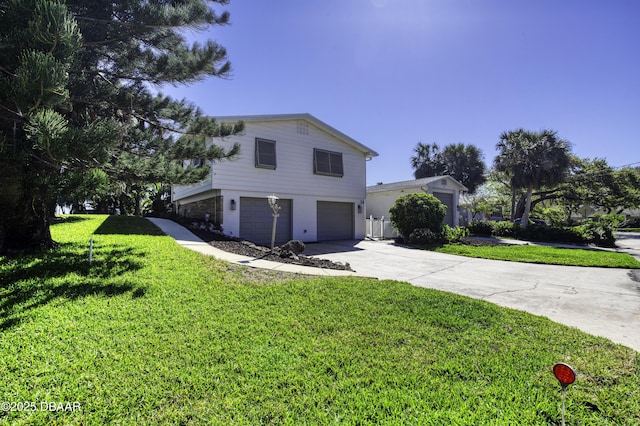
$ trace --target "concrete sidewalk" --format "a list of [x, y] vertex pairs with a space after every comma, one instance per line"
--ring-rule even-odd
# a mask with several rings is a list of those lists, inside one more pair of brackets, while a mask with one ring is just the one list
[[171, 220], [158, 218], [146, 218], [159, 228], [167, 235], [175, 239], [178, 244], [182, 246], [201, 253], [207, 255], [213, 256], [218, 259], [241, 265], [259, 268], [310, 275], [329, 276], [362, 276], [354, 272], [312, 267], [269, 261], [261, 259], [249, 257], [227, 252], [214, 247], [205, 242], [187, 229]]

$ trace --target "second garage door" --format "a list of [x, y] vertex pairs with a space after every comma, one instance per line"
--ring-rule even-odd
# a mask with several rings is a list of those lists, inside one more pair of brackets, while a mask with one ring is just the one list
[[[270, 245], [273, 219], [272, 214], [272, 210], [268, 204], [266, 198], [260, 198], [240, 197], [240, 237], [259, 244]], [[281, 244], [291, 240], [291, 232], [292, 204], [290, 199], [279, 199], [278, 204], [281, 208], [277, 222], [276, 233], [276, 243]]]
[[433, 195], [441, 201], [446, 207], [446, 214], [443, 220], [443, 224], [446, 224], [452, 227], [454, 226], [454, 217], [453, 198], [453, 194], [448, 193], [434, 192]]
[[354, 239], [354, 203], [317, 201], [317, 240], [320, 241], [350, 239]]

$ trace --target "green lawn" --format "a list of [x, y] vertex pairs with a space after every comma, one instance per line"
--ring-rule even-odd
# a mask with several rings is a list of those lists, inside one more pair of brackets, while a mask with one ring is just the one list
[[594, 250], [574, 248], [564, 248], [547, 246], [527, 245], [491, 246], [474, 246], [459, 244], [448, 244], [431, 249], [438, 252], [470, 257], [521, 262], [574, 266], [597, 267], [626, 268], [636, 269], [640, 268], [640, 262], [630, 255], [625, 253], [620, 253], [601, 250]]
[[[71, 216], [51, 228], [60, 246], [56, 251], [35, 256], [0, 259], [0, 401], [13, 402], [8, 408], [26, 407], [18, 402], [35, 402], [36, 411], [0, 411], [0, 424], [59, 425], [137, 424], [243, 424], [383, 424], [408, 425], [559, 424], [561, 399], [558, 385], [550, 372], [554, 362], [566, 361], [579, 371], [577, 382], [567, 392], [567, 424], [607, 425], [640, 424], [640, 361], [636, 352], [542, 318], [480, 301], [397, 282], [355, 278], [311, 278], [236, 267], [181, 248], [143, 219], [125, 217]], [[56, 412], [41, 410], [43, 403], [80, 403], [80, 410]], [[94, 264], [88, 266], [88, 239], [94, 238]]]

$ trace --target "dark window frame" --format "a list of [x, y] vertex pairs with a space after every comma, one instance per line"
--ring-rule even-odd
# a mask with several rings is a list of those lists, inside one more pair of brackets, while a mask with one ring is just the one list
[[[340, 177], [344, 177], [344, 169], [343, 154], [340, 152], [331, 151], [317, 148], [314, 148], [314, 174], [327, 176]], [[320, 164], [318, 160], [318, 153], [322, 156], [326, 156], [326, 158], [321, 158]]]
[[[274, 171], [277, 167], [277, 160], [276, 141], [262, 138], [255, 138], [255, 167], [258, 168], [273, 169]], [[266, 158], [262, 156], [271, 155], [272, 154], [264, 152], [264, 147], [261, 153], [260, 148], [261, 144], [269, 144], [273, 146], [273, 163], [268, 162]]]
[[206, 162], [206, 160], [202, 158], [196, 158], [198, 159], [194, 159], [190, 160], [189, 165], [195, 168], [202, 168], [205, 166]]

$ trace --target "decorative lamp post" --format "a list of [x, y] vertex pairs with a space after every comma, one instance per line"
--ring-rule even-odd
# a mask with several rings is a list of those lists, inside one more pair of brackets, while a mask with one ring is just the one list
[[271, 250], [275, 249], [274, 248], [275, 242], [276, 227], [277, 219], [279, 215], [281, 208], [277, 203], [279, 198], [273, 194], [267, 197], [268, 202], [273, 212], [272, 214], [273, 218], [272, 232], [271, 241]]

